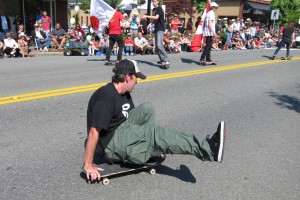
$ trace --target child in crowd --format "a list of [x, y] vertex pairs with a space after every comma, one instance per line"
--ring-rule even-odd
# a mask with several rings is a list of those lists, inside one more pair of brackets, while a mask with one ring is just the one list
[[147, 39], [147, 42], [148, 44], [146, 52], [149, 54], [155, 54], [155, 43], [154, 39], [150, 34]]
[[29, 55], [28, 42], [24, 33], [20, 33], [22, 34], [19, 34], [18, 45], [20, 50], [20, 54], [24, 56], [22, 57], [27, 57]]
[[181, 53], [182, 52], [181, 47], [181, 43], [180, 39], [176, 36], [174, 36], [174, 52], [179, 53]]
[[130, 32], [129, 34], [128, 32], [127, 37], [124, 42], [125, 44], [125, 55], [133, 55], [133, 54], [134, 48], [133, 50], [134, 44], [134, 40], [132, 38]]

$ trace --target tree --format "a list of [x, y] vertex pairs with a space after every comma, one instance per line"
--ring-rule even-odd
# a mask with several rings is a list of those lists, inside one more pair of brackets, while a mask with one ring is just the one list
[[203, 12], [205, 8], [207, 1], [208, 0], [191, 0], [192, 5], [196, 7], [198, 11], [198, 13]]
[[299, 0], [272, 0], [271, 2], [271, 6], [272, 10], [274, 10], [279, 9], [280, 13], [280, 14], [278, 22], [280, 24], [286, 24], [290, 22], [295, 22], [293, 23], [297, 24], [299, 19], [300, 19], [300, 4]]
[[177, 3], [172, 2], [172, 3], [165, 2], [166, 8], [166, 12], [168, 16], [172, 16], [172, 15], [176, 14], [178, 15], [187, 13], [191, 18], [196, 12], [196, 11], [191, 3], [191, 1], [183, 0], [179, 0], [175, 2]]

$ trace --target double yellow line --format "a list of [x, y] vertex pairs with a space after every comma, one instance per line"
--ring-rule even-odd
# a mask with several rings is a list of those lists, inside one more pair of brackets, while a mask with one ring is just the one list
[[[100, 83], [96, 84], [93, 84], [81, 86], [72, 87], [53, 90], [23, 94], [17, 95], [12, 96], [0, 97], [0, 105], [15, 103], [20, 102], [40, 99], [71, 94], [78, 93], [95, 90], [100, 87], [108, 83]], [[250, 63], [240, 64], [210, 68], [196, 70], [179, 72], [175, 73], [152, 76], [149, 77], [145, 80], [139, 80], [139, 83], [151, 82], [154, 81], [170, 79], [175, 78], [196, 75], [210, 73], [222, 71], [246, 68], [264, 65], [276, 63], [285, 62], [284, 60], [269, 60], [267, 61], [263, 61]], [[293, 60], [300, 60], [300, 57], [294, 57]]]

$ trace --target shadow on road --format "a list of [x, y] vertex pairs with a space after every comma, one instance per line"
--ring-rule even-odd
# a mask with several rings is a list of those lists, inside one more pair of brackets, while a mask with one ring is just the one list
[[181, 58], [181, 59], [183, 63], [192, 64], [193, 63], [198, 64], [201, 62], [197, 61], [191, 59]]
[[278, 100], [276, 101], [278, 102], [273, 102], [277, 105], [278, 105], [283, 108], [288, 108], [286, 109], [297, 111], [295, 112], [300, 113], [300, 99], [294, 96], [285, 95], [281, 95], [277, 93], [273, 92], [269, 92], [268, 95]]
[[159, 66], [151, 62], [142, 60], [134, 60], [138, 63], [142, 63], [145, 64], [156, 67], [160, 67]]
[[181, 164], [179, 168], [175, 169], [175, 170], [166, 166], [162, 165], [158, 168], [157, 173], [159, 174], [166, 175], [170, 176], [175, 177], [185, 182], [196, 183], [196, 179], [191, 172], [189, 168], [185, 165]]
[[267, 58], [270, 60], [272, 59], [272, 56], [267, 55], [263, 55], [262, 57]]

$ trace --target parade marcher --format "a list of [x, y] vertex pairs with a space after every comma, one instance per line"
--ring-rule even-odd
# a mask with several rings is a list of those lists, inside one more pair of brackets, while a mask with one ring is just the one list
[[206, 45], [201, 56], [200, 61], [203, 62], [212, 62], [211, 57], [211, 53], [212, 43], [213, 37], [217, 37], [217, 34], [215, 28], [215, 13], [216, 9], [220, 6], [217, 3], [213, 2], [210, 4], [211, 8], [210, 10], [207, 14], [204, 20], [203, 36], [205, 36], [206, 41]]
[[288, 27], [284, 28], [283, 31], [282, 39], [277, 48], [275, 51], [274, 55], [272, 56], [272, 60], [274, 60], [277, 54], [284, 45], [286, 45], [286, 59], [290, 59], [289, 55], [290, 47], [292, 39], [292, 35], [294, 32], [294, 23], [290, 23], [289, 22]]
[[165, 27], [164, 12], [162, 8], [159, 4], [159, 0], [153, 0], [153, 7], [152, 16], [144, 15], [143, 17], [147, 18], [152, 19], [154, 24], [155, 24], [154, 36], [155, 38], [156, 50], [155, 50], [158, 54], [160, 61], [159, 61], [156, 63], [164, 66], [170, 64], [166, 51], [163, 44], [164, 33], [165, 31]]
[[101, 176], [101, 171], [105, 170], [94, 165], [94, 158], [104, 158], [114, 163], [118, 163], [145, 164], [151, 157], [165, 157], [165, 154], [180, 154], [193, 155], [203, 161], [211, 161], [222, 162], [224, 149], [226, 131], [224, 122], [220, 123], [215, 134], [212, 137], [208, 136], [203, 140], [198, 139], [195, 134], [187, 134], [176, 130], [166, 129], [155, 124], [155, 111], [153, 105], [149, 103], [144, 103], [135, 107], [130, 93], [132, 92], [137, 82], [137, 78], [146, 79], [146, 76], [139, 71], [136, 61], [125, 59], [116, 64], [113, 70], [114, 74], [111, 82], [95, 91], [89, 100], [87, 112], [87, 128], [88, 134], [85, 147], [84, 162], [84, 169], [89, 180], [100, 180]]

